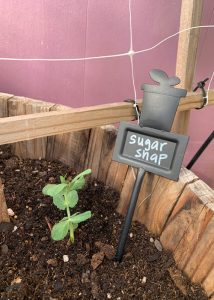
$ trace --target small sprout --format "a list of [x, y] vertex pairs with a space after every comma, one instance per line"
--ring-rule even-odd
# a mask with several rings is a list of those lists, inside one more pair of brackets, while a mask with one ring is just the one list
[[60, 184], [48, 184], [43, 188], [42, 193], [53, 198], [53, 202], [56, 207], [60, 210], [66, 210], [67, 216], [62, 219], [52, 227], [51, 234], [52, 239], [57, 241], [65, 238], [69, 232], [71, 242], [74, 243], [74, 232], [77, 228], [79, 223], [85, 221], [91, 217], [91, 211], [87, 211], [83, 213], [75, 213], [71, 215], [70, 209], [75, 207], [77, 205], [79, 197], [78, 196], [77, 190], [82, 189], [85, 183], [85, 179], [84, 176], [91, 173], [91, 169], [88, 169], [77, 175], [74, 179], [70, 181], [66, 179], [66, 176], [60, 176]]

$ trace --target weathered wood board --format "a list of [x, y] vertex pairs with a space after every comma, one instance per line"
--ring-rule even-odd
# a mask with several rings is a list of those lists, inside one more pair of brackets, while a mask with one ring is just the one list
[[[68, 165], [73, 168], [78, 172], [80, 172], [84, 170], [85, 161], [88, 143], [89, 142], [90, 130], [84, 130], [75, 132], [67, 133], [55, 136], [48, 137], [47, 148], [46, 158], [50, 160], [55, 159], [60, 161]], [[50, 110], [53, 111], [63, 111], [69, 109], [68, 107], [61, 105], [53, 105]]]
[[[34, 100], [28, 98], [22, 97], [18, 97], [14, 96], [14, 97], [9, 98], [7, 102], [8, 112], [8, 116], [16, 116], [21, 115], [32, 114], [42, 112], [48, 112], [53, 105], [52, 103], [42, 101]], [[47, 141], [47, 137], [43, 137], [45, 138], [40, 138], [29, 141], [22, 141], [18, 143], [13, 144], [12, 146], [14, 149], [14, 154], [20, 157], [25, 158], [29, 158], [33, 159], [40, 158], [45, 158], [46, 154]]]
[[10, 222], [10, 219], [7, 211], [7, 207], [4, 194], [4, 187], [0, 178], [0, 223], [3, 222]]

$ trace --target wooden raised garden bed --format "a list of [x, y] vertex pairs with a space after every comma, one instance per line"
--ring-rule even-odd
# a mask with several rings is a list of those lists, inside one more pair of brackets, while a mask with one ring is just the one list
[[[183, 270], [194, 283], [201, 283], [208, 296], [213, 295], [214, 291], [214, 197], [214, 191], [189, 170], [182, 168], [179, 181], [174, 182], [151, 174], [147, 174], [142, 186], [135, 213], [134, 219], [145, 225], [152, 235], [159, 237], [162, 245], [165, 249], [171, 251], [179, 269]], [[125, 215], [135, 178], [135, 169], [119, 163], [112, 161], [112, 152], [114, 147], [117, 131], [114, 126], [104, 126], [90, 129], [41, 138], [12, 144], [13, 154], [23, 159], [46, 159], [50, 161], [59, 160], [77, 172], [88, 168], [92, 168], [92, 175], [95, 179], [116, 190], [121, 195], [117, 207], [117, 212]], [[61, 111], [69, 109], [64, 106], [5, 94], [0, 94], [1, 117], [14, 116], [47, 111]]]

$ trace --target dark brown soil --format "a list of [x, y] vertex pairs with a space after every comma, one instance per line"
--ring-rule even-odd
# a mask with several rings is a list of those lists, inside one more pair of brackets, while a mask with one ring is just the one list
[[[115, 210], [118, 202], [118, 194], [110, 188], [94, 181], [89, 181], [84, 190], [80, 192], [80, 200], [78, 206], [78, 211], [92, 210], [93, 214], [92, 218], [84, 223], [77, 229], [74, 244], [70, 244], [68, 238], [60, 242], [51, 241], [48, 223], [53, 224], [62, 218], [64, 213], [58, 210], [52, 203], [51, 198], [43, 196], [41, 190], [47, 182], [59, 182], [59, 175], [75, 176], [72, 170], [58, 162], [48, 162], [44, 160], [20, 160], [15, 157], [11, 156], [9, 147], [1, 147], [0, 152], [0, 174], [5, 185], [5, 194], [8, 207], [14, 211], [15, 216], [11, 217], [12, 231], [3, 232], [8, 228], [0, 223], [0, 291], [1, 299], [88, 299], [110, 299], [121, 300], [136, 299], [157, 300], [166, 299], [170, 300], [177, 299], [207, 299], [200, 287], [192, 285], [175, 267], [173, 260], [167, 252], [159, 252], [150, 240], [151, 236], [142, 225], [134, 223], [130, 231], [130, 236], [126, 246], [123, 262], [119, 264], [112, 259], [113, 253], [116, 248], [123, 218], [117, 214]], [[69, 262], [63, 262], [63, 255], [68, 255]]]

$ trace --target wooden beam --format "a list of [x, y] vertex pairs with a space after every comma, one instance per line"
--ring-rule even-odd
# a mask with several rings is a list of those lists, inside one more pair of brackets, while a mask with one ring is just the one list
[[[69, 109], [61, 111], [53, 111], [3, 118], [0, 119], [0, 144], [5, 144], [37, 138], [54, 135], [91, 128], [99, 126], [113, 124], [122, 121], [129, 121], [135, 118], [134, 110], [132, 104], [123, 102], [121, 103], [116, 103], [73, 109]], [[186, 98], [182, 99], [178, 110], [182, 111], [202, 106], [202, 95], [190, 93]], [[214, 91], [210, 91], [209, 96], [209, 105], [214, 104]], [[139, 107], [141, 108], [142, 103], [139, 103]]]
[[[187, 89], [189, 92], [192, 88], [192, 84], [195, 70], [196, 60], [200, 29], [194, 29], [192, 30], [185, 31], [179, 34], [178, 48], [177, 53], [176, 74], [181, 80], [180, 87]], [[181, 10], [180, 25], [180, 31], [189, 28], [200, 25], [201, 21], [202, 12], [203, 0], [182, 0]], [[189, 110], [181, 113], [177, 112], [175, 119], [172, 131], [183, 134], [187, 133], [188, 126], [190, 113]]]

